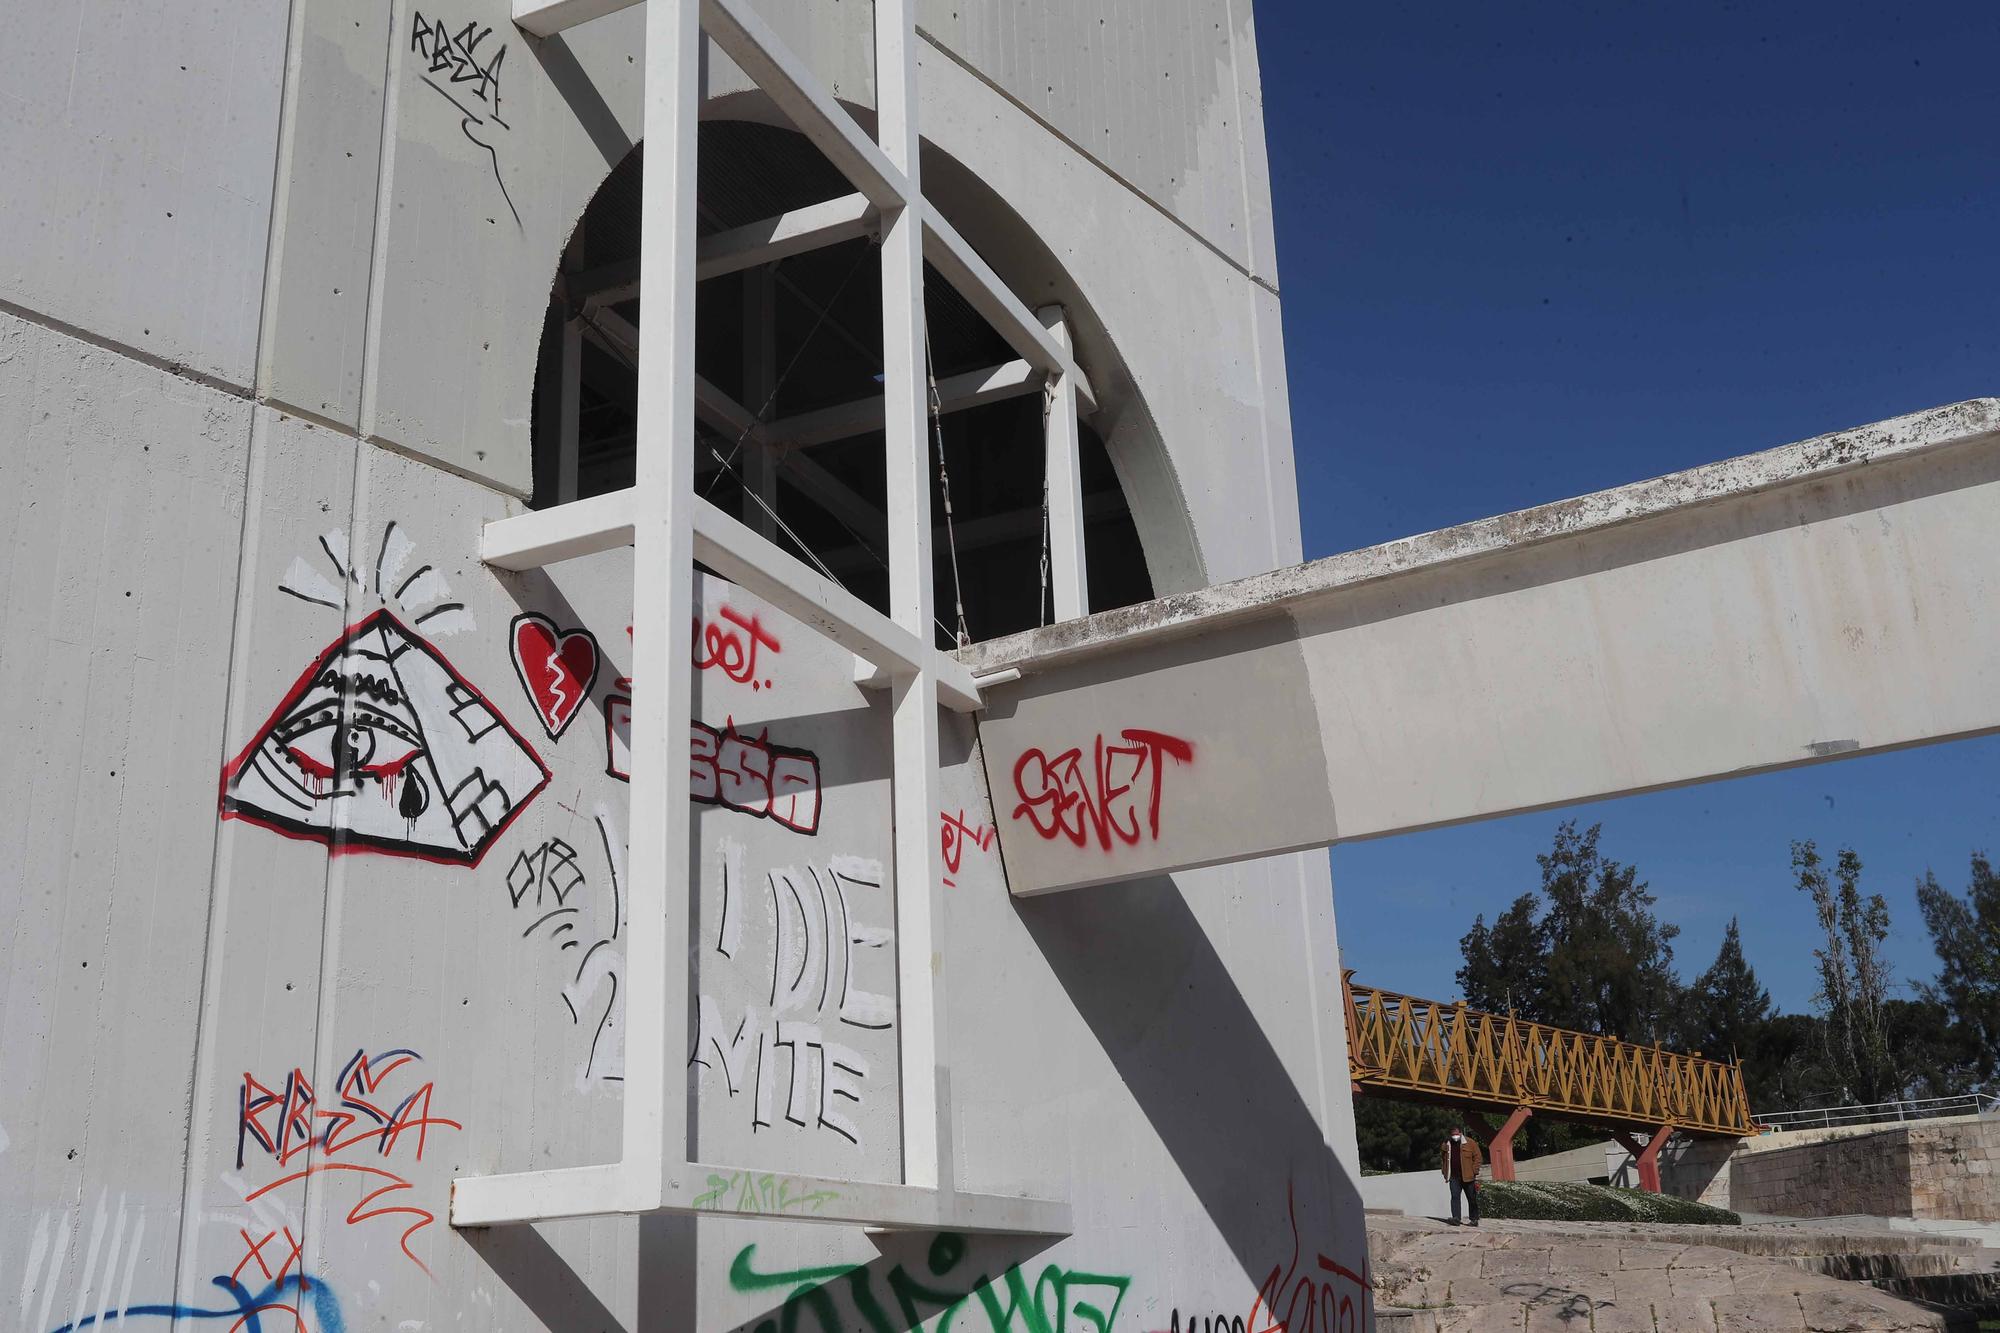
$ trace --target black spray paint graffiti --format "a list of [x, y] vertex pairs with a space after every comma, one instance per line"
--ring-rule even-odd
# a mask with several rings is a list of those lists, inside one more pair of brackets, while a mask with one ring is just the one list
[[623, 959], [617, 947], [622, 921], [622, 836], [615, 832], [609, 811], [601, 807], [595, 813], [598, 840], [604, 855], [609, 887], [608, 932], [601, 922], [594, 932], [600, 937], [590, 944], [578, 924], [591, 918], [588, 883], [577, 847], [557, 836], [517, 853], [504, 881], [513, 911], [528, 922], [520, 936], [525, 939], [538, 935], [553, 943], [567, 975], [561, 997], [572, 1024], [590, 1031], [589, 1050], [577, 1074], [580, 1088], [596, 1080], [623, 1081], [622, 1030], [618, 1005]]
[[281, 593], [349, 616], [374, 605], [309, 664], [245, 747], [223, 770], [222, 813], [297, 838], [326, 843], [333, 854], [370, 851], [473, 866], [550, 779], [539, 757], [479, 690], [458, 672], [429, 639], [475, 628], [472, 616], [430, 564], [404, 576], [415, 546], [393, 521], [386, 525], [372, 560], [353, 557], [346, 533], [335, 529], [317, 539], [333, 576], [296, 557], [279, 584]]
[[[893, 931], [861, 922], [859, 909], [887, 898], [881, 864], [861, 858], [834, 856], [823, 866], [786, 867], [764, 875], [773, 921], [769, 986], [764, 1004], [746, 1000], [733, 1024], [712, 994], [700, 995], [697, 1038], [688, 1062], [719, 1075], [730, 1099], [748, 1090], [752, 1132], [785, 1123], [801, 1129], [827, 1130], [857, 1145], [862, 1133], [849, 1112], [859, 1110], [870, 1067], [865, 1058], [832, 1036], [842, 1027], [883, 1032], [894, 1026], [894, 997], [868, 989], [862, 971], [893, 979]], [[721, 905], [712, 946], [718, 956], [735, 961], [740, 953], [746, 894], [742, 846], [725, 839], [721, 845]]]
[[501, 69], [508, 49], [504, 42], [490, 48], [483, 58], [478, 50], [494, 31], [470, 21], [453, 34], [442, 20], [429, 21], [418, 11], [413, 12], [411, 50], [426, 63], [419, 74], [425, 83], [451, 103], [461, 116], [461, 129], [466, 138], [487, 153], [504, 201], [519, 228], [522, 222], [502, 177], [493, 129], [511, 131], [511, 127], [501, 114]]

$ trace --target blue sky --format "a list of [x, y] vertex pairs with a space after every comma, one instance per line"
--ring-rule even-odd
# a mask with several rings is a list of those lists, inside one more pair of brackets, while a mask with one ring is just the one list
[[[1306, 553], [1309, 558], [1622, 483], [1945, 402], [2000, 392], [2000, 193], [2000, 7], [1989, 3], [1600, 5], [1258, 1], [1257, 12]], [[1960, 885], [1971, 848], [2000, 849], [2000, 740], [1984, 739], [1591, 806], [1569, 813], [1604, 824], [1608, 853], [1638, 865], [1683, 933], [1678, 957], [1690, 977], [1711, 960], [1729, 916], [1741, 915], [1747, 954], [1783, 1008], [1808, 1006], [1811, 918], [1786, 869], [1791, 838], [1854, 845], [1893, 911], [1892, 957], [1905, 978], [1933, 971], [1910, 884], [1928, 866]], [[1343, 952], [1366, 980], [1421, 994], [1453, 994], [1457, 935], [1531, 886], [1560, 812], [1338, 848], [1332, 854]]]

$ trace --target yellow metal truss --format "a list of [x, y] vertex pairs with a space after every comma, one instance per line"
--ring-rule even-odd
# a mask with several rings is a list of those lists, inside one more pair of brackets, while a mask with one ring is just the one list
[[1587, 1120], [1616, 1128], [1669, 1126], [1696, 1136], [1739, 1137], [1754, 1133], [1740, 1065], [1521, 1020], [1515, 1018], [1354, 984], [1351, 972], [1344, 976], [1350, 1073], [1357, 1092], [1373, 1088], [1415, 1099], [1505, 1112], [1524, 1106], [1543, 1114]]

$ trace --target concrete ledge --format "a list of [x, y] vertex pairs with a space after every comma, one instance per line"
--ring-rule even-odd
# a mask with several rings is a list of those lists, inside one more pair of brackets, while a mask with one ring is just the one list
[[1829, 480], [1853, 469], [1992, 439], [2000, 433], [2000, 399], [1979, 397], [1631, 484], [1407, 538], [974, 645], [957, 654], [977, 674], [1015, 667], [1026, 673], [1107, 650], [1207, 630], [1257, 616], [1286, 611], [1322, 594], [1589, 532], [1601, 531], [1782, 487]]

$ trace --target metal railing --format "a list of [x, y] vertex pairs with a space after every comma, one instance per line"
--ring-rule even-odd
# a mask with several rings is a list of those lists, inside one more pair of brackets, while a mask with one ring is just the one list
[[1755, 1132], [1739, 1065], [1471, 1009], [1462, 1004], [1432, 1001], [1354, 984], [1350, 972], [1344, 976], [1351, 1079], [1361, 1088], [1375, 1087], [1465, 1107], [1530, 1108], [1622, 1127], [1672, 1127], [1697, 1135], [1742, 1137]]
[[1775, 1132], [1966, 1115], [2000, 1112], [2000, 1097], [1970, 1093], [1950, 1097], [1899, 1100], [1872, 1104], [1832, 1106], [1822, 1108], [1772, 1112], [1755, 1116], [1757, 1124], [1768, 1131]]

